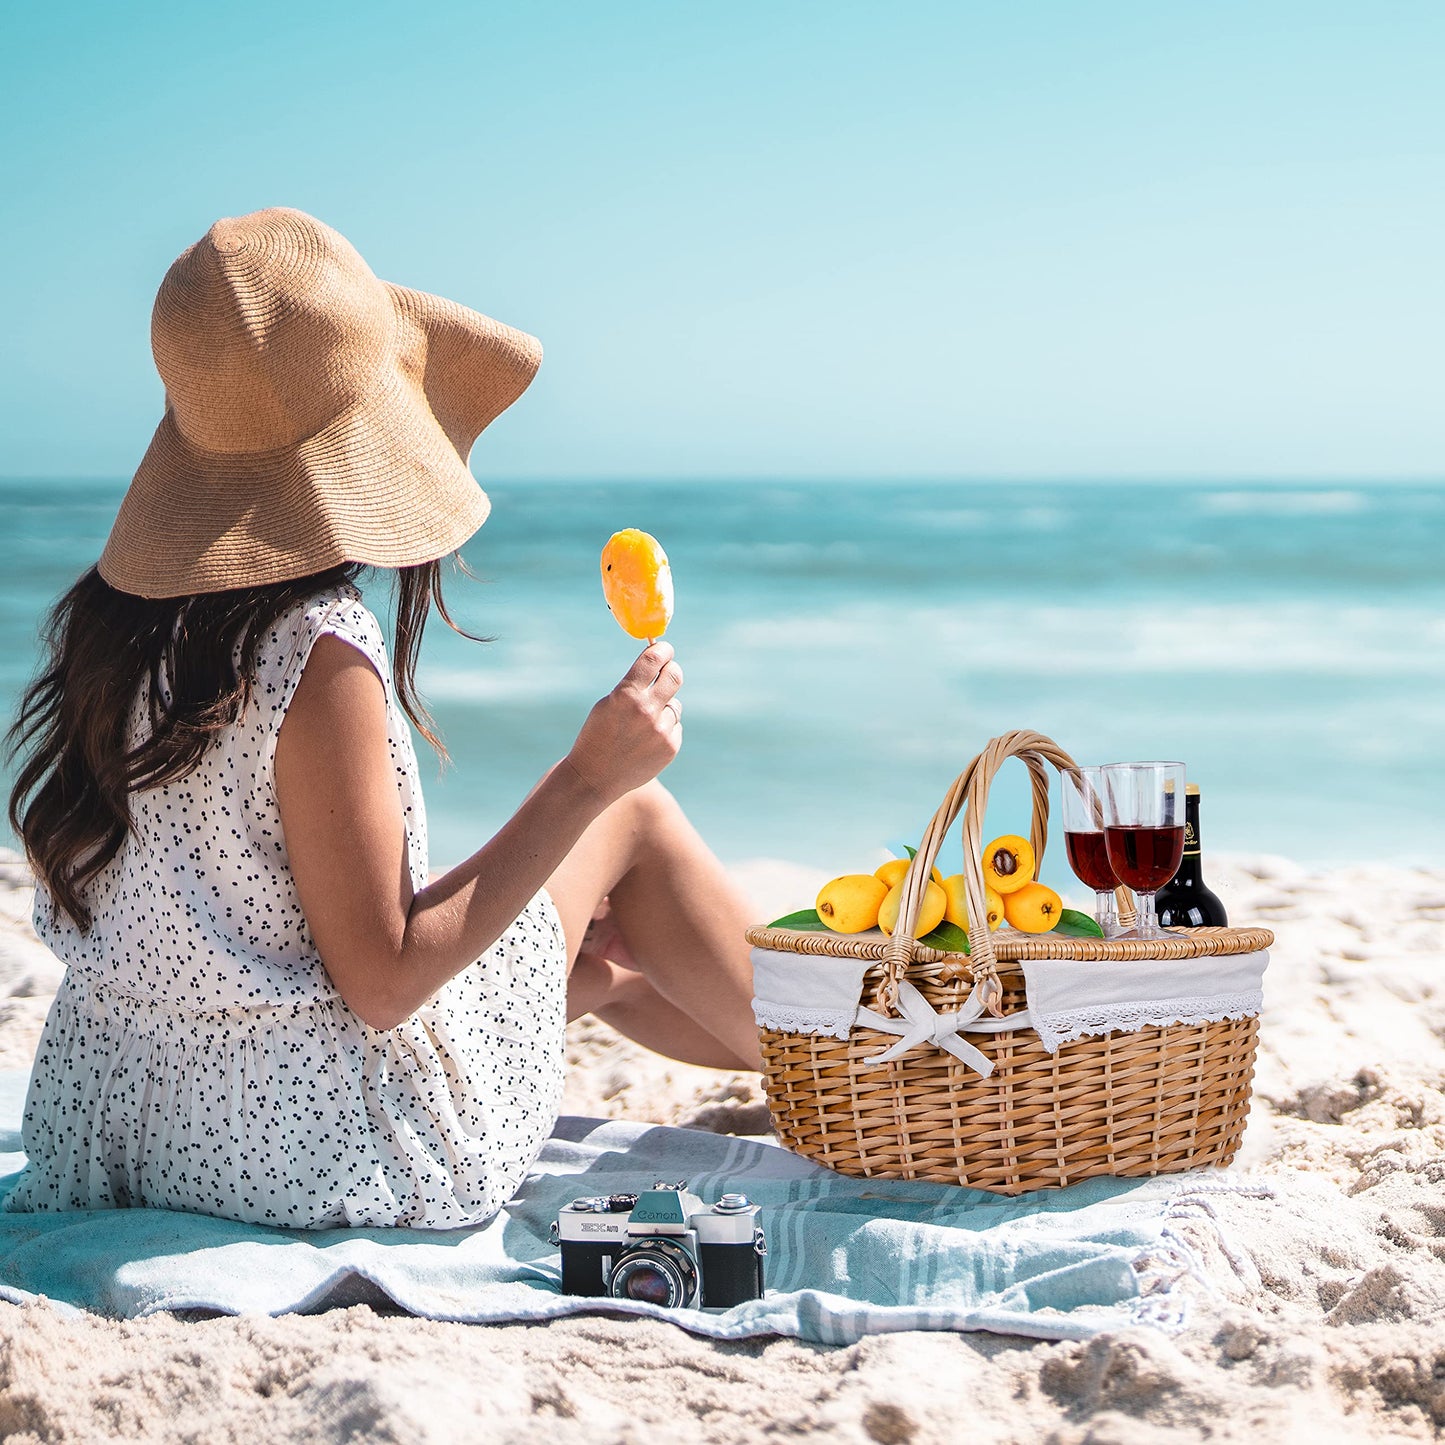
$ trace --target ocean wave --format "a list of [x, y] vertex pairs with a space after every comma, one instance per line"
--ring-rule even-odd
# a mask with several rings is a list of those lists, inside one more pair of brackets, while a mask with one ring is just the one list
[[721, 562], [756, 567], [766, 565], [793, 566], [819, 560], [830, 562], [856, 562], [864, 556], [864, 550], [858, 543], [840, 540], [769, 542], [751, 539], [746, 541], [721, 543], [716, 550]]
[[539, 701], [560, 696], [559, 692], [538, 679], [501, 673], [470, 673], [428, 671], [419, 676], [419, 688], [423, 697], [430, 703], [482, 703]]
[[873, 672], [879, 662], [914, 657], [913, 669], [924, 675], [928, 657], [942, 674], [974, 666], [991, 674], [1172, 674], [1323, 674], [1344, 677], [1438, 677], [1445, 666], [1445, 613], [1427, 609], [1377, 608], [1295, 603], [1278, 605], [1238, 604], [1140, 608], [973, 606], [964, 615], [953, 609], [843, 608], [824, 614], [742, 620], [725, 629], [712, 645], [718, 653], [767, 659], [766, 668], [774, 671], [785, 658], [843, 671], [837, 659], [848, 659], [848, 673]]
[[1025, 505], [1001, 501], [992, 511], [976, 507], [912, 507], [891, 513], [888, 519], [891, 525], [932, 533], [947, 532], [1030, 534], [1058, 531], [1070, 521], [1070, 514], [1064, 508], [1039, 504]]
[[1263, 488], [1258, 490], [1202, 491], [1195, 496], [1198, 511], [1221, 515], [1295, 516], [1336, 516], [1363, 513], [1371, 504], [1365, 493], [1355, 490], [1278, 490]]
[[922, 529], [931, 533], [961, 531], [973, 532], [986, 531], [997, 527], [1013, 525], [1011, 517], [1004, 511], [991, 512], [975, 508], [927, 508], [917, 507], [908, 509], [897, 514], [898, 523]]
[[466, 668], [422, 665], [418, 673], [418, 688], [429, 703], [528, 703], [579, 698], [587, 692], [579, 683], [575, 670], [557, 666], [509, 663], [493, 656], [473, 667]]
[[[683, 650], [692, 716], [739, 720], [768, 716], [783, 688], [785, 710], [819, 708], [819, 699], [870, 710], [880, 690], [905, 683], [939, 699], [956, 699], [989, 679], [1012, 684], [1056, 680], [1211, 684], [1215, 707], [1236, 707], [1271, 679], [1296, 678], [1313, 691], [1338, 684], [1332, 705], [1338, 711], [1358, 695], [1445, 710], [1445, 691], [1436, 680], [1445, 674], [1445, 612], [1435, 609], [1245, 603], [1164, 607], [1034, 605], [1020, 608], [1001, 603], [967, 607], [879, 608], [853, 604], [824, 612], [744, 617], [719, 625]], [[588, 704], [605, 691], [604, 678], [556, 645], [495, 652], [465, 668], [445, 659], [423, 664], [418, 682], [429, 703], [513, 707], [553, 703]]]

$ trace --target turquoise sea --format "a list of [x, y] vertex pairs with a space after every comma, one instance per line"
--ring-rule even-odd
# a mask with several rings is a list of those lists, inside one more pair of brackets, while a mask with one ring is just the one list
[[[1284, 853], [1305, 862], [1445, 860], [1445, 488], [1384, 485], [752, 482], [487, 484], [494, 515], [465, 549], [479, 582], [457, 573], [448, 588], [459, 621], [496, 639], [478, 646], [431, 622], [420, 680], [453, 755], [442, 774], [420, 744], [435, 864], [453, 862], [482, 843], [569, 743], [592, 701], [611, 686], [636, 653], [602, 604], [596, 556], [612, 530], [637, 525], [656, 534], [672, 557], [678, 599], [672, 639], [686, 673], [686, 747], [665, 778], [726, 861], [777, 856], [841, 872], [872, 865], [880, 846], [916, 838], [955, 775], [991, 735], [1020, 726], [1047, 732], [1082, 761], [1182, 758], [1203, 789], [1205, 850]], [[8, 717], [36, 661], [36, 629], [49, 602], [98, 555], [125, 484], [119, 481], [0, 481], [0, 705]], [[1002, 780], [990, 810], [991, 831], [1025, 831], [1023, 779]], [[381, 579], [366, 590], [384, 616], [389, 592]]]

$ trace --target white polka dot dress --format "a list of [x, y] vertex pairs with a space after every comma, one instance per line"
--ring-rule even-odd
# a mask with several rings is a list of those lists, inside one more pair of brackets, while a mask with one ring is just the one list
[[[151, 1206], [291, 1227], [360, 1226], [460, 1227], [486, 1220], [516, 1191], [556, 1119], [562, 1092], [566, 977], [564, 940], [556, 908], [543, 890], [491, 949], [394, 1030], [375, 1031], [352, 1012], [333, 987], [310, 937], [290, 870], [274, 790], [275, 740], [312, 645], [323, 632], [344, 638], [372, 661], [385, 686], [391, 751], [406, 822], [410, 873], [418, 890], [428, 878], [426, 826], [411, 737], [395, 697], [380, 626], [348, 585], [319, 595], [281, 618], [262, 643], [252, 706], [208, 749], [199, 768], [180, 781], [131, 795], [135, 831], [89, 892], [95, 922], [85, 935], [37, 889], [35, 927], [68, 967], [41, 1037], [22, 1124], [27, 1166], [4, 1204], [11, 1211]], [[144, 698], [137, 700], [132, 727], [144, 726]]]

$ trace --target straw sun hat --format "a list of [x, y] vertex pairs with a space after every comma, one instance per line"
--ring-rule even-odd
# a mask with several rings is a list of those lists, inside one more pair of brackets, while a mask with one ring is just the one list
[[538, 340], [446, 299], [381, 282], [342, 235], [298, 210], [271, 209], [217, 222], [173, 263], [160, 288], [152, 316], [152, 350], [166, 389], [166, 411], [124, 499], [98, 566], [103, 579], [120, 590], [156, 599], [295, 579], [348, 560], [394, 567], [434, 560], [459, 547], [485, 520], [491, 506], [465, 463], [477, 435], [526, 389], [541, 362]]

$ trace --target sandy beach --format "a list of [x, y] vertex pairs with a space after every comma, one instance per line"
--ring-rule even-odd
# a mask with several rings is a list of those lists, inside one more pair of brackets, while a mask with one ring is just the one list
[[[0, 1305], [0, 1437], [17, 1445], [116, 1438], [152, 1441], [744, 1441], [812, 1436], [853, 1442], [1088, 1442], [1432, 1439], [1445, 1424], [1445, 1001], [1445, 869], [1306, 869], [1278, 857], [1210, 859], [1210, 879], [1235, 919], [1275, 929], [1252, 1118], [1236, 1171], [1259, 1188], [1218, 1199], [1215, 1224], [1195, 1238], [1204, 1269], [1191, 1285], [1188, 1327], [1173, 1336], [1142, 1327], [1062, 1345], [987, 1335], [901, 1334], [830, 1349], [782, 1339], [717, 1345], [656, 1322], [577, 1317], [542, 1326], [474, 1327], [423, 1321], [362, 1306], [309, 1317], [66, 1319], [48, 1306]], [[572, 1029], [567, 1111], [754, 1134], [767, 1128], [757, 1079], [680, 1066], [651, 1056], [586, 1020]], [[60, 968], [29, 930], [29, 879], [13, 854], [0, 865], [0, 1068], [28, 1065]], [[821, 876], [790, 864], [759, 863], [738, 871], [764, 917], [807, 898]]]
[[[0, 1175], [14, 1175], [18, 1101], [51, 1012], [72, 1056], [45, 1071], [47, 1135], [72, 1177], [0, 1197], [0, 1379], [0, 1445], [692, 1445], [1318, 1445], [1445, 1439], [1445, 410], [1439, 403], [1445, 4], [1177, 5], [385, 4], [9, 5], [0, 28], [6, 345], [0, 347], [0, 772], [13, 826], [0, 840]], [[1246, 1037], [1257, 1041], [1244, 1139], [1229, 1167], [998, 1198], [932, 1182], [845, 1178], [783, 1149], [759, 1074], [674, 1063], [589, 1017], [563, 1028], [554, 923], [576, 931], [609, 890], [631, 938], [594, 927], [588, 950], [645, 965], [643, 980], [595, 967], [573, 997], [651, 1042], [714, 1062], [756, 1063], [734, 876], [758, 925], [813, 906], [824, 884], [927, 840], [942, 879], [1028, 826], [1040, 780], [1011, 751], [1054, 760], [1163, 759], [1103, 788], [1136, 884], [1163, 872], [1180, 801], [1231, 924], [1274, 931], [1260, 1005], [1258, 958], [1057, 960], [1028, 972], [1026, 1048], [986, 1042], [990, 988], [932, 1000], [891, 977], [882, 1019], [852, 1009], [864, 960], [756, 958], [764, 1018], [852, 1043], [767, 1054], [821, 1156], [888, 1146], [914, 1170], [994, 1145], [1001, 1188], [1085, 1167], [1159, 1167], [1239, 1130]], [[689, 1263], [699, 1315], [616, 1264], [623, 1197], [684, 1179], [711, 1214]], [[102, 857], [128, 813], [122, 865], [76, 965], [120, 960], [130, 986], [82, 988], [35, 934], [33, 856], [56, 882]], [[1068, 865], [1062, 806], [1044, 858], [1004, 845], [1014, 927], [1096, 903]], [[475, 876], [402, 910], [390, 879], [420, 885], [468, 858]], [[962, 813], [935, 855], [928, 821], [973, 759]], [[314, 1219], [450, 1224], [483, 1214], [467, 1229], [287, 1229]], [[633, 1235], [678, 1229], [678, 1208], [639, 1198]], [[1083, 1033], [1157, 1016], [1194, 1018], [1163, 1037]], [[352, 1008], [315, 1005], [317, 942]], [[92, 1198], [181, 1206], [18, 1213]], [[516, 912], [548, 876], [560, 906]], [[659, 777], [682, 811], [634, 796]], [[949, 1069], [943, 1108], [920, 1055]]]

